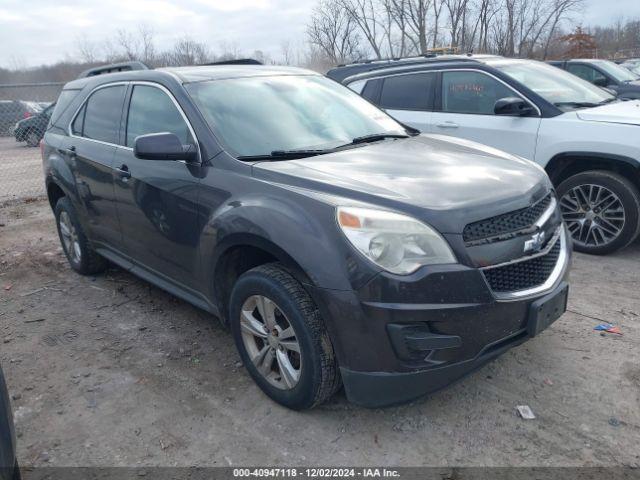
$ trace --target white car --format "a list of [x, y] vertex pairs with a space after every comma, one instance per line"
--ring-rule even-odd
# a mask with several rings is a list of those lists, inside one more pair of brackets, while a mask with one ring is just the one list
[[562, 70], [541, 62], [492, 56], [448, 56], [363, 63], [339, 67], [328, 72], [328, 76], [347, 85], [400, 121], [427, 134], [449, 135], [476, 142], [535, 161], [545, 169], [555, 184], [564, 218], [572, 234], [576, 250], [596, 254], [610, 253], [633, 242], [640, 232], [640, 101], [621, 101], [606, 91]]

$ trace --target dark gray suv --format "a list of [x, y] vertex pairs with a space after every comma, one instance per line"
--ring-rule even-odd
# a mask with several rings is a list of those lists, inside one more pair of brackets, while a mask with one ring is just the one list
[[313, 72], [292, 68], [242, 65], [223, 65], [111, 73], [76, 80], [65, 86], [42, 144], [47, 191], [65, 253], [73, 269], [84, 275], [103, 271], [108, 260], [215, 315], [231, 327], [243, 363], [260, 388], [275, 401], [294, 409], [310, 408], [326, 400], [343, 385], [350, 401], [369, 406], [380, 406], [410, 400], [448, 384], [515, 345], [539, 333], [565, 311], [570, 242], [561, 219], [552, 185], [544, 171], [533, 163], [469, 141], [417, 134], [345, 87]]

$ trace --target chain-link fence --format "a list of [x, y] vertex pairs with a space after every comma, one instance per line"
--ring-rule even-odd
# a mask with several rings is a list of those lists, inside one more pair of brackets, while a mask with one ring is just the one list
[[40, 151], [37, 147], [47, 125], [55, 102], [64, 84], [56, 82], [49, 83], [15, 84], [0, 84], [0, 204], [12, 199], [20, 199], [37, 196], [44, 194], [44, 185], [42, 173]]

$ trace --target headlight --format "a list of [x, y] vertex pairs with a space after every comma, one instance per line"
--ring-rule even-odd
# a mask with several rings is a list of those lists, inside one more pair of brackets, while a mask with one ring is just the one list
[[353, 207], [338, 207], [337, 212], [337, 222], [352, 245], [370, 260], [384, 269], [392, 273], [404, 275], [412, 273], [424, 265], [458, 263], [448, 244], [441, 235], [429, 226], [408, 216], [388, 211]]

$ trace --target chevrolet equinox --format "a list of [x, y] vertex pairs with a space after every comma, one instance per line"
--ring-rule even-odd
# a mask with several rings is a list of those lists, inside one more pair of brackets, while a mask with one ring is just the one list
[[344, 86], [308, 70], [254, 65], [214, 65], [89, 75], [66, 84], [41, 145], [47, 190], [63, 249], [72, 268], [80, 274], [95, 275], [111, 262], [219, 317], [231, 330], [243, 364], [258, 386], [275, 401], [294, 409], [307, 409], [329, 399], [343, 384], [348, 400], [371, 408], [407, 401], [451, 383], [513, 346], [541, 332], [565, 311], [570, 243], [550, 181], [543, 169], [531, 162], [470, 141], [436, 135], [419, 135]]

